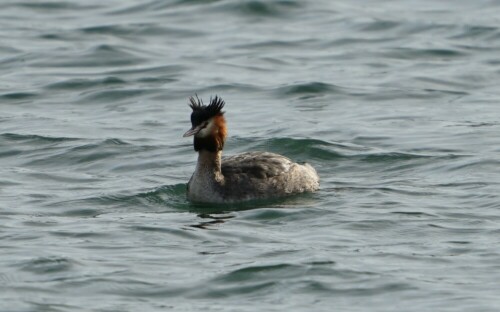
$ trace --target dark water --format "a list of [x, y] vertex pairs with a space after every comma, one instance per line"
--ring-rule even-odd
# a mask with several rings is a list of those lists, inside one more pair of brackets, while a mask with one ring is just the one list
[[[500, 88], [500, 1], [200, 1], [193, 0], [63, 1], [6, 0], [0, 3], [0, 311], [342, 311], [496, 311], [500, 310]], [[320, 192], [276, 202], [233, 206], [194, 206], [185, 200], [185, 186], [196, 164], [190, 141], [181, 137], [190, 124], [187, 97], [196, 93], [206, 99], [217, 93], [226, 100], [230, 135], [226, 154], [255, 150], [275, 151], [316, 166], [323, 181]]]

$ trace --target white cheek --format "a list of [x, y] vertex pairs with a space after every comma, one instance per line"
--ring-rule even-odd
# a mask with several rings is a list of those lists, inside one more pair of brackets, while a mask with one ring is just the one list
[[202, 138], [210, 136], [212, 134], [214, 125], [214, 121], [210, 119], [208, 125], [195, 135], [198, 137]]

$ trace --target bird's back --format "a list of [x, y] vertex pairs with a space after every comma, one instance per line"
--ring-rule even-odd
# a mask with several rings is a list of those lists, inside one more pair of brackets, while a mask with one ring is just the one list
[[260, 199], [278, 197], [299, 193], [314, 191], [319, 188], [319, 178], [314, 168], [307, 164], [302, 165], [293, 162], [289, 159], [283, 156], [274, 153], [264, 152], [249, 152], [222, 159], [221, 171], [225, 181], [222, 192], [224, 198], [229, 201], [236, 201], [252, 199]]

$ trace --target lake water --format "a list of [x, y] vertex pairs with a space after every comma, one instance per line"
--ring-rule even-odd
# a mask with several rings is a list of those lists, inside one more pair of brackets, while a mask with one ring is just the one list
[[[3, 0], [0, 5], [0, 311], [496, 311], [500, 310], [500, 1], [332, 1], [278, 0], [266, 1], [138, 0], [80, 1], [58, 0]], [[256, 150], [274, 151], [316, 167], [322, 179], [320, 192], [267, 203], [222, 206], [189, 204], [184, 192], [197, 160], [190, 140], [181, 136], [190, 127], [188, 97], [196, 93], [206, 101], [216, 94], [225, 99], [229, 133], [225, 155]]]

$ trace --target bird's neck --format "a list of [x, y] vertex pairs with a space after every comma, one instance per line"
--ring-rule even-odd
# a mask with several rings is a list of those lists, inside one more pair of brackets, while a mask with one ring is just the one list
[[195, 135], [194, 142], [194, 147], [195, 151], [199, 152], [204, 151], [213, 153], [217, 153], [217, 152], [222, 150], [224, 144], [224, 140], [219, 137], [215, 135], [209, 135], [211, 136], [203, 137], [196, 137]]
[[207, 176], [211, 178], [218, 180], [223, 178], [221, 170], [221, 164], [222, 150], [214, 152], [201, 149], [198, 153], [198, 159], [197, 163], [196, 172], [200, 175]]

